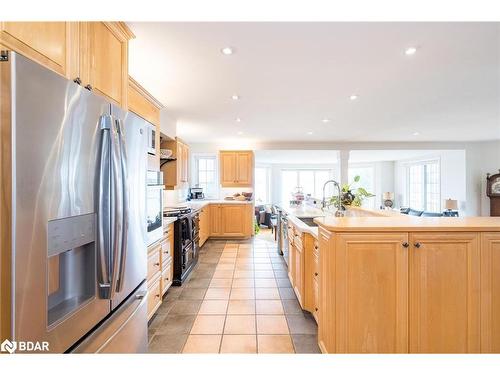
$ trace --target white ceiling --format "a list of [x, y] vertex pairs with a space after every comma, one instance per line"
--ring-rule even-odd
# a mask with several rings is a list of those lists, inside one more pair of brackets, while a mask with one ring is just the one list
[[[168, 111], [178, 117], [178, 135], [190, 142], [219, 142], [241, 138], [256, 142], [299, 141], [461, 141], [500, 139], [500, 23], [129, 23], [137, 38], [130, 42], [130, 73], [167, 107]], [[234, 46], [236, 53], [230, 56], [221, 55], [220, 48]], [[414, 56], [405, 56], [404, 48], [417, 45], [418, 51]], [[357, 101], [348, 100], [351, 93], [360, 95]], [[231, 94], [239, 94], [242, 100], [232, 101]], [[329, 117], [332, 121], [325, 124], [320, 120]]]

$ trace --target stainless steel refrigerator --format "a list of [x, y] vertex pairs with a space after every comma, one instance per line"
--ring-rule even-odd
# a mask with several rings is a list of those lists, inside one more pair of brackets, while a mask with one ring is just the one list
[[147, 292], [145, 282], [147, 270], [146, 245], [146, 211], [147, 123], [139, 117], [123, 110], [103, 98], [14, 52], [9, 52], [0, 65], [3, 104], [10, 102], [10, 111], [3, 109], [2, 120], [11, 122], [9, 127], [2, 123], [2, 128], [11, 130], [12, 186], [12, 292], [11, 337], [18, 341], [48, 341], [50, 352], [147, 352]]

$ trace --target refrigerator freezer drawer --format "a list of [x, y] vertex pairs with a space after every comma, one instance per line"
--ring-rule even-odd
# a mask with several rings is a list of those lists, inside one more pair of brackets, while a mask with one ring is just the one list
[[147, 293], [145, 281], [113, 314], [87, 338], [74, 349], [71, 353], [146, 353], [148, 344], [147, 313]]

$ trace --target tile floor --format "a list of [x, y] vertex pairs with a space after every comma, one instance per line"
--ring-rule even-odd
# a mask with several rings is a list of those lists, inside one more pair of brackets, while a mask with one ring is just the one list
[[259, 235], [250, 240], [240, 241], [208, 240], [201, 250], [198, 264], [187, 282], [180, 287], [171, 287], [167, 293], [163, 303], [150, 322], [149, 329], [149, 351], [155, 353], [319, 353], [317, 342], [317, 325], [309, 312], [302, 311], [288, 280], [286, 264], [276, 252], [276, 244], [271, 236]]

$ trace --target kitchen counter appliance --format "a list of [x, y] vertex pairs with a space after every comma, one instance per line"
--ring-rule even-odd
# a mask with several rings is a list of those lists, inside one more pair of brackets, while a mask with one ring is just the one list
[[100, 352], [147, 352], [147, 294], [145, 282], [147, 272], [146, 243], [146, 207], [147, 123], [141, 118], [110, 103], [103, 98], [14, 52], [2, 53], [0, 71], [3, 160], [9, 163], [8, 175], [2, 176], [11, 206], [11, 227], [2, 239], [2, 251], [11, 251], [11, 318], [2, 316], [10, 327], [10, 339], [17, 341], [48, 342], [49, 352]]
[[203, 191], [203, 188], [198, 188], [198, 187], [196, 188], [190, 188], [189, 199], [192, 200], [201, 200], [205, 198]]
[[178, 217], [174, 224], [174, 247], [173, 258], [174, 262], [173, 285], [180, 286], [188, 276], [198, 261], [199, 241], [199, 211], [193, 210], [186, 206], [181, 207], [175, 207], [165, 208], [164, 215], [168, 217]]

